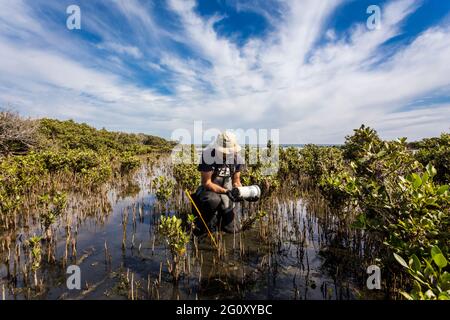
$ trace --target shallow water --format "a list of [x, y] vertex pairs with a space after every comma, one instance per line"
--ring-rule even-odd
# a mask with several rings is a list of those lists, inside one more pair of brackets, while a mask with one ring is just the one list
[[[192, 241], [186, 254], [185, 271], [178, 284], [174, 285], [167, 266], [170, 255], [157, 229], [160, 214], [175, 214], [179, 211], [185, 212], [189, 206], [179, 190], [165, 210], [157, 202], [150, 184], [152, 177], [145, 165], [134, 178], [134, 184], [126, 190], [116, 187], [107, 192], [111, 210], [78, 220], [75, 209], [71, 227], [71, 239], [76, 239], [76, 256], [72, 251], [73, 244], [67, 244], [67, 217], [59, 222], [57, 230], [56, 263], [43, 263], [37, 275], [44, 286], [38, 293], [24, 285], [23, 276], [8, 277], [5, 263], [7, 254], [6, 249], [1, 247], [0, 284], [4, 289], [5, 299], [37, 298], [42, 299], [219, 299], [227, 298], [246, 299], [352, 299], [372, 297], [365, 289], [363, 260], [371, 250], [361, 233], [342, 226], [342, 221], [331, 213], [318, 199], [286, 191], [287, 196], [273, 196], [263, 204], [237, 206], [242, 221], [259, 209], [267, 210], [268, 215], [253, 224], [251, 229], [238, 234], [217, 234], [226, 253], [220, 257], [207, 237], [199, 238], [197, 249]], [[66, 266], [77, 263], [81, 270], [82, 290], [68, 290], [66, 284]], [[152, 175], [168, 174], [170, 170], [161, 162]], [[125, 247], [123, 247], [123, 216], [128, 212]], [[9, 258], [10, 271], [14, 268], [13, 259]], [[33, 234], [30, 230], [23, 231], [25, 236]], [[21, 270], [20, 261], [16, 269]], [[63, 263], [67, 254], [67, 264]]]

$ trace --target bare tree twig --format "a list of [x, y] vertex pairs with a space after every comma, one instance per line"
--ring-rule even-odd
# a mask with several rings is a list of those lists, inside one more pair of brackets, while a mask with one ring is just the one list
[[27, 152], [31, 148], [35, 146], [37, 142], [37, 129], [38, 125], [36, 120], [21, 118], [17, 113], [6, 109], [0, 109], [0, 155], [4, 155]]

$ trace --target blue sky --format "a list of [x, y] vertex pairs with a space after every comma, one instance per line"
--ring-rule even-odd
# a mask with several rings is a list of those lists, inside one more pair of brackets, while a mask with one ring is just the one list
[[[383, 138], [390, 139], [406, 136], [411, 140], [438, 135], [450, 128], [450, 1], [434, 0], [359, 0], [355, 1], [345, 0], [178, 0], [156, 1], [132, 0], [52, 0], [0, 0], [0, 106], [12, 108], [27, 116], [72, 119], [113, 130], [150, 133], [170, 137], [174, 130], [182, 128], [192, 131], [193, 121], [202, 120], [205, 128], [232, 129], [280, 129], [281, 143], [341, 143], [346, 135], [363, 123], [375, 127]], [[81, 30], [67, 30], [66, 25], [66, 8], [73, 3], [81, 8]], [[365, 24], [369, 16], [366, 11], [371, 4], [381, 7], [380, 29], [369, 30]]]

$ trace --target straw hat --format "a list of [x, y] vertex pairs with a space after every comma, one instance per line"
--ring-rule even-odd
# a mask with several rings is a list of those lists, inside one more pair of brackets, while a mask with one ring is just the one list
[[216, 139], [213, 147], [218, 151], [225, 154], [231, 154], [229, 153], [239, 152], [241, 149], [240, 145], [237, 143], [237, 139], [235, 135], [235, 134], [232, 133], [227, 131], [224, 131], [218, 135]]

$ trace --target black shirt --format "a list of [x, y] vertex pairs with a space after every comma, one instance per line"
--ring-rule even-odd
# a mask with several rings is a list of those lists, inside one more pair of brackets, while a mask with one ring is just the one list
[[215, 177], [231, 177], [236, 172], [241, 172], [243, 169], [243, 163], [238, 155], [234, 155], [232, 159], [228, 158], [226, 162], [222, 159], [217, 159], [215, 156], [215, 150], [208, 149], [202, 152], [202, 157], [201, 162], [198, 166], [198, 170], [202, 172], [209, 172], [214, 171], [212, 179], [214, 180]]

